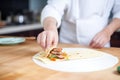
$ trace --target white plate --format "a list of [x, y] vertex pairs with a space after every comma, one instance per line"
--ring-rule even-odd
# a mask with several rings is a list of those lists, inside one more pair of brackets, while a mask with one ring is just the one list
[[0, 38], [0, 45], [12, 45], [21, 43], [25, 42], [25, 38], [21, 37], [10, 37], [6, 38]]
[[[118, 59], [115, 57], [107, 53], [103, 52], [102, 52], [104, 55], [98, 57], [85, 59], [73, 60], [59, 62], [49, 63], [51, 64], [46, 64], [42, 62], [41, 61], [34, 58], [34, 55], [33, 57], [33, 61], [40, 66], [50, 69], [59, 71], [68, 72], [86, 72], [97, 71], [106, 69], [112, 67], [116, 64], [118, 63]], [[80, 48], [64, 48], [63, 47], [64, 51], [69, 51], [67, 52], [71, 51], [82, 50], [87, 50], [87, 52], [92, 49]]]

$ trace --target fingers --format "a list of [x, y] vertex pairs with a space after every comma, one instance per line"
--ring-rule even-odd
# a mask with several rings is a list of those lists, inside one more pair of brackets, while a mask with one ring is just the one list
[[52, 47], [50, 46], [55, 47], [56, 47], [58, 43], [57, 37], [56, 39], [54, 35], [49, 35], [48, 37], [47, 35], [46, 47], [47, 48]]
[[52, 46], [56, 47], [58, 43], [58, 34], [53, 32], [48, 32], [47, 35], [46, 44], [46, 48], [48, 48]]
[[109, 40], [109, 39], [103, 36], [99, 37], [97, 37], [93, 38], [93, 39], [90, 44], [91, 47], [94, 48], [100, 48], [104, 47], [104, 46]]
[[48, 48], [52, 45], [53, 39], [53, 34], [49, 32], [47, 33], [46, 42], [46, 48]]
[[92, 42], [90, 44], [91, 47], [94, 48], [100, 48], [104, 47], [105, 44], [104, 44], [103, 40], [92, 40]]
[[44, 50], [46, 46], [46, 32], [43, 32], [39, 34], [37, 38], [38, 45], [39, 43], [40, 45]]
[[52, 31], [44, 31], [38, 35], [37, 39], [38, 45], [39, 43], [41, 47], [45, 50], [47, 48], [52, 47], [50, 46], [55, 46], [56, 47], [58, 43], [58, 34]]
[[55, 37], [54, 38], [54, 39], [52, 43], [53, 48], [54, 47], [57, 47], [58, 41], [58, 36], [57, 36]]
[[96, 37], [94, 37], [90, 44], [90, 45], [92, 48], [96, 48], [99, 47], [100, 43], [99, 44], [100, 40]]

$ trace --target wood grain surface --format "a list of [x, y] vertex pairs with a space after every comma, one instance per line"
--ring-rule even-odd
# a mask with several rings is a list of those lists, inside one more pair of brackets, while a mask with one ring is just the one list
[[[9, 46], [0, 46], [0, 80], [120, 80], [120, 74], [118, 74], [116, 70], [117, 66], [120, 66], [120, 62], [118, 64], [111, 68], [99, 71], [91, 72], [74, 73], [62, 72], [52, 70], [41, 67], [35, 64], [32, 60], [33, 55], [34, 55], [40, 51], [42, 50], [38, 44], [37, 44], [35, 39], [33, 38], [27, 38], [26, 42], [20, 44]], [[110, 53], [111, 54], [118, 57], [120, 61], [120, 49], [120, 48], [101, 48], [103, 49], [98, 49], [98, 50]], [[82, 47], [82, 46], [74, 44], [60, 44], [57, 46], [62, 47]]]

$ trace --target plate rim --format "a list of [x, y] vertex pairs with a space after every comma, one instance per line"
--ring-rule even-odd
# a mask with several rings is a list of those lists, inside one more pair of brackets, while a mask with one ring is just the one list
[[[23, 37], [3, 37], [5, 38], [0, 38], [0, 45], [12, 45], [22, 43], [26, 41], [27, 40]], [[1, 40], [7, 40], [5, 39], [19, 39], [14, 41], [16, 42], [12, 42], [12, 41], [7, 43], [6, 41], [4, 42]], [[8, 41], [9, 41], [10, 40], [8, 40]]]

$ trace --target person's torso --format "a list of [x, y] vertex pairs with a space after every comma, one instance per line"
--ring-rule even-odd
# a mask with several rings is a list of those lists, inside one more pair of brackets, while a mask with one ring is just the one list
[[[70, 40], [72, 42], [75, 43], [82, 43], [88, 45], [93, 37], [94, 37], [96, 33], [101, 31], [108, 23], [108, 19], [114, 3], [114, 0], [70, 0], [70, 1], [67, 6], [67, 7], [63, 16], [61, 28], [61, 35], [60, 33], [61, 39], [59, 39], [63, 42], [67, 41], [66, 39], [65, 41], [65, 37], [67, 40], [68, 38], [68, 44]], [[65, 34], [66, 32], [70, 34]], [[67, 28], [67, 32], [66, 30]], [[64, 36], [63, 34], [64, 32]], [[69, 37], [70, 36], [72, 37]]]

